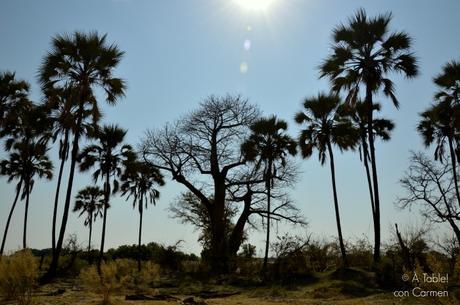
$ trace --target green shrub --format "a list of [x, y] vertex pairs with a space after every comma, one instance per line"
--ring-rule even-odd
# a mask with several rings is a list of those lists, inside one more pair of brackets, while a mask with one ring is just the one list
[[0, 291], [6, 299], [15, 299], [21, 305], [31, 304], [32, 292], [38, 277], [38, 264], [36, 259], [29, 250], [20, 251], [10, 256], [5, 256], [0, 259]]

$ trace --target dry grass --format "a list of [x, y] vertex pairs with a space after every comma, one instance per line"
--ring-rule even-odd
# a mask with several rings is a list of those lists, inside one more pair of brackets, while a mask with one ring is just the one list
[[10, 256], [2, 256], [0, 262], [0, 294], [7, 300], [16, 300], [19, 305], [26, 305], [31, 304], [31, 298], [33, 289], [36, 284], [36, 281], [38, 277], [38, 266], [35, 258], [30, 251], [26, 250], [24, 251], [20, 251]]

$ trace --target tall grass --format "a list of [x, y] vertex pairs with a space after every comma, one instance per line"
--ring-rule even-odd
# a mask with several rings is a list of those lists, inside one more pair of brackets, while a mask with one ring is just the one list
[[27, 305], [32, 303], [32, 293], [38, 277], [38, 264], [36, 259], [29, 250], [23, 250], [9, 256], [3, 256], [0, 261], [0, 292], [4, 298], [17, 301], [19, 305]]

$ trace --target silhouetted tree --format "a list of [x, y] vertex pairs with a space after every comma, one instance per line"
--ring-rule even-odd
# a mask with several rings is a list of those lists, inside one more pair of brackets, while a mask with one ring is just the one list
[[240, 145], [248, 133], [250, 124], [258, 118], [259, 114], [258, 109], [239, 96], [235, 97], [229, 96], [222, 98], [212, 96], [201, 104], [198, 110], [192, 112], [173, 125], [169, 124], [162, 130], [156, 131], [149, 131], [143, 142], [143, 156], [156, 167], [169, 172], [174, 180], [188, 188], [193, 194], [197, 196], [209, 215], [211, 224], [211, 253], [210, 257], [214, 270], [224, 270], [228, 268], [228, 240], [225, 233], [227, 221], [225, 214], [225, 203], [228, 195], [227, 190], [231, 183], [228, 179], [232, 171], [236, 171], [245, 164], [240, 152]]
[[[49, 137], [49, 121], [43, 108], [36, 105], [29, 100], [26, 96], [22, 96], [21, 101], [8, 111], [15, 111], [7, 115], [9, 122], [4, 126], [3, 133], [5, 137], [5, 150], [10, 153], [8, 160], [2, 161], [2, 173], [15, 179], [20, 175], [17, 191], [20, 189], [19, 184], [23, 183], [21, 199], [25, 199], [25, 207], [23, 237], [23, 247], [27, 248], [26, 234], [27, 236], [27, 222], [30, 197], [34, 184], [34, 177], [51, 179], [52, 175], [52, 164], [47, 155], [47, 144]], [[10, 211], [4, 235], [6, 239], [6, 236], [9, 225], [17, 200], [17, 197]], [[13, 124], [13, 116], [15, 119]]]
[[271, 191], [278, 166], [286, 166], [286, 155], [296, 155], [296, 143], [291, 137], [284, 133], [287, 129], [287, 123], [273, 116], [268, 118], [262, 118], [255, 122], [250, 126], [251, 134], [247, 140], [242, 145], [242, 151], [245, 157], [248, 161], [255, 162], [256, 169], [263, 168], [263, 176], [267, 193], [267, 225], [265, 253], [263, 267], [263, 271], [267, 272], [268, 253], [270, 241], [270, 219], [271, 207], [270, 203], [271, 197]]
[[321, 77], [328, 77], [332, 85], [332, 90], [336, 92], [348, 91], [345, 101], [353, 105], [359, 98], [359, 93], [361, 86], [365, 89], [364, 101], [367, 105], [368, 121], [369, 154], [371, 163], [374, 200], [374, 262], [378, 262], [380, 258], [380, 245], [381, 241], [380, 224], [380, 203], [373, 126], [373, 96], [381, 89], [384, 95], [390, 97], [395, 107], [399, 107], [399, 102], [395, 96], [393, 83], [387, 76], [392, 72], [400, 72], [410, 79], [417, 75], [418, 69], [415, 58], [411, 51], [411, 39], [409, 35], [401, 31], [389, 33], [389, 25], [392, 17], [390, 13], [372, 18], [368, 17], [364, 9], [360, 9], [349, 21], [347, 25], [340, 25], [333, 30], [333, 53], [320, 65]]
[[43, 62], [39, 70], [39, 79], [44, 92], [66, 88], [71, 90], [71, 96], [76, 99], [77, 107], [75, 114], [75, 125], [74, 136], [71, 146], [71, 161], [65, 201], [60, 232], [49, 270], [44, 279], [48, 280], [55, 275], [64, 239], [70, 206], [76, 164], [79, 153], [79, 141], [85, 134], [82, 128], [84, 121], [89, 119], [87, 114], [91, 112], [91, 118], [94, 123], [98, 122], [100, 115], [95, 90], [97, 88], [102, 89], [106, 95], [105, 100], [108, 104], [112, 105], [116, 103], [118, 99], [124, 95], [125, 85], [123, 80], [113, 76], [113, 71], [120, 61], [124, 53], [114, 44], [107, 44], [105, 35], [101, 36], [95, 32], [87, 33], [76, 32], [71, 35], [58, 35], [52, 39], [52, 50], [44, 57]]
[[455, 190], [455, 185], [452, 178], [452, 171], [450, 163], [439, 165], [432, 162], [427, 156], [422, 153], [412, 153], [410, 160], [410, 165], [405, 175], [400, 182], [406, 191], [407, 195], [398, 199], [397, 204], [402, 208], [409, 208], [416, 206], [420, 208], [422, 215], [432, 222], [437, 223], [448, 223], [452, 229], [460, 246], [460, 230], [457, 223], [460, 219], [460, 212], [458, 205], [454, 204], [456, 199]]
[[458, 181], [457, 163], [460, 159], [460, 67], [460, 63], [453, 61], [443, 66], [443, 73], [434, 78], [434, 82], [438, 87], [439, 91], [435, 94], [436, 103], [431, 106], [421, 114], [422, 119], [418, 126], [418, 132], [423, 136], [424, 144], [428, 147], [436, 141], [435, 160], [443, 161], [445, 153], [445, 146], [447, 143], [450, 156], [450, 161], [452, 165], [453, 177], [455, 185], [455, 190], [458, 204], [460, 205], [460, 193]]
[[332, 145], [336, 145], [340, 150], [349, 149], [354, 149], [356, 135], [351, 123], [347, 117], [342, 117], [337, 110], [340, 105], [341, 101], [338, 95], [333, 95], [319, 94], [317, 97], [307, 98], [303, 104], [304, 110], [296, 114], [295, 119], [297, 123], [305, 125], [299, 136], [299, 144], [303, 158], [309, 158], [315, 149], [318, 151], [319, 160], [323, 166], [329, 154], [332, 183], [335, 213], [339, 240], [343, 263], [346, 267], [348, 265], [342, 233], [336, 184], [334, 158]]
[[93, 223], [98, 217], [102, 217], [102, 212], [104, 204], [104, 200], [103, 199], [104, 193], [99, 187], [95, 186], [87, 186], [79, 191], [76, 197], [73, 212], [80, 212], [79, 217], [86, 213], [86, 217], [84, 221], [84, 225], [89, 227], [88, 253], [92, 252], [91, 251], [91, 243]]
[[26, 81], [16, 79], [15, 73], [7, 71], [0, 73], [0, 138], [7, 135], [8, 128], [18, 124], [17, 112], [23, 108], [30, 104], [28, 97], [30, 86]]
[[122, 196], [126, 196], [126, 200], [132, 197], [133, 203], [133, 208], [138, 207], [140, 221], [139, 222], [138, 249], [138, 270], [141, 271], [141, 246], [142, 226], [144, 206], [147, 210], [148, 203], [155, 204], [161, 193], [157, 190], [156, 186], [163, 186], [165, 183], [163, 177], [158, 169], [149, 163], [136, 160], [128, 160], [126, 163], [126, 169], [121, 178], [122, 182], [121, 188]]
[[[369, 156], [368, 133], [368, 117], [367, 104], [361, 101], [357, 101], [353, 107], [349, 105], [342, 105], [340, 111], [343, 115], [350, 116], [352, 122], [357, 131], [357, 136], [356, 140], [359, 144], [360, 155], [360, 159], [365, 167], [372, 212], [373, 217], [376, 215], [375, 210], [374, 198], [371, 174], [369, 166], [370, 154]], [[394, 128], [394, 123], [390, 120], [379, 118], [373, 118], [372, 125], [375, 139], [379, 138], [384, 141], [389, 141], [391, 132]], [[373, 103], [373, 111], [378, 112], [380, 111], [381, 107], [379, 103]]]
[[55, 252], [56, 242], [56, 227], [57, 215], [60, 191], [65, 162], [68, 160], [69, 152], [69, 144], [71, 133], [75, 131], [76, 118], [75, 114], [78, 108], [77, 101], [71, 89], [67, 88], [53, 88], [45, 92], [46, 99], [44, 105], [52, 122], [52, 140], [55, 141], [59, 138], [59, 144], [58, 155], [60, 162], [54, 201], [52, 224], [52, 251]]
[[95, 130], [94, 136], [96, 143], [88, 146], [84, 148], [78, 158], [80, 162], [80, 170], [83, 172], [95, 167], [95, 171], [92, 174], [93, 179], [96, 183], [100, 178], [104, 183], [104, 188], [103, 223], [100, 250], [100, 254], [98, 262], [98, 270], [100, 271], [101, 262], [103, 258], [106, 228], [107, 211], [110, 206], [110, 195], [118, 192], [119, 188], [118, 178], [122, 175], [124, 164], [128, 159], [133, 158], [133, 153], [132, 148], [128, 145], [122, 145], [127, 131], [122, 129], [116, 125], [106, 125]]

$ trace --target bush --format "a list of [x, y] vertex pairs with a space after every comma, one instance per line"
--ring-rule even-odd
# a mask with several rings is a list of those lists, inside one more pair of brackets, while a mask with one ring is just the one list
[[30, 304], [32, 298], [31, 296], [38, 277], [38, 265], [36, 259], [28, 249], [23, 251], [20, 251], [10, 256], [3, 256], [0, 262], [0, 290], [3, 296], [7, 299], [16, 299], [20, 305]]
[[103, 300], [102, 304], [111, 304], [111, 297], [115, 291], [121, 292], [124, 289], [134, 290], [138, 293], [146, 293], [153, 286], [155, 281], [159, 280], [160, 268], [157, 264], [150, 262], [144, 263], [140, 272], [137, 269], [137, 261], [126, 259], [118, 259], [101, 265], [101, 275], [100, 277], [95, 266], [92, 266], [83, 270], [80, 274], [80, 278], [83, 285], [89, 290], [102, 296]]
[[124, 270], [123, 266], [118, 266], [114, 261], [109, 263], [103, 263], [101, 266], [101, 275], [99, 275], [95, 266], [92, 266], [83, 270], [80, 274], [80, 278], [83, 285], [89, 290], [96, 293], [101, 295], [103, 298], [102, 304], [111, 304], [111, 295], [116, 291], [122, 288], [125, 280], [126, 274], [123, 274], [125, 270]]
[[275, 253], [276, 257], [275, 261], [271, 269], [273, 276], [278, 279], [290, 281], [305, 278], [311, 276], [311, 270], [308, 266], [305, 251], [310, 241], [297, 236], [292, 236], [286, 235], [278, 238], [277, 241], [273, 243], [272, 248]]

